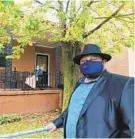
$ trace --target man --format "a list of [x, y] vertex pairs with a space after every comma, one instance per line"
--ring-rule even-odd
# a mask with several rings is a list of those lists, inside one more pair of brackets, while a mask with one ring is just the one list
[[33, 73], [35, 75], [36, 79], [36, 87], [40, 88], [41, 90], [43, 83], [42, 84], [43, 73], [43, 67], [41, 65], [41, 68], [38, 64], [36, 67], [36, 68]]
[[101, 52], [100, 48], [94, 44], [86, 44], [84, 48], [82, 53], [74, 58], [74, 62], [80, 66], [80, 72], [84, 75], [77, 84], [72, 94], [67, 108], [60, 116], [60, 117], [55, 120], [51, 123], [46, 126], [50, 128], [51, 132], [56, 130], [57, 128], [64, 127], [64, 137], [67, 138], [128, 138], [133, 137], [134, 133], [134, 91], [133, 93], [134, 87], [134, 79], [130, 77], [109, 73], [105, 68], [104, 64], [111, 59], [111, 56], [107, 54]]
[[33, 73], [36, 77], [40, 77], [38, 76], [43, 74], [43, 70], [41, 66], [41, 69], [40, 66], [37, 65], [35, 71], [34, 69], [34, 73]]

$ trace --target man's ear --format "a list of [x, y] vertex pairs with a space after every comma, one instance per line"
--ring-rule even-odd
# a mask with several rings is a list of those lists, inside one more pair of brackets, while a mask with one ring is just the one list
[[103, 64], [106, 64], [107, 60], [105, 59], [103, 59]]

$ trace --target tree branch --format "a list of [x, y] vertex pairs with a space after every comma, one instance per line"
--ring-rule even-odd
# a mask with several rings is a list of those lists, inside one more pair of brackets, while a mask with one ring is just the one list
[[98, 1], [92, 1], [88, 3], [87, 6], [88, 7], [90, 7], [93, 3], [100, 2]]
[[[62, 24], [62, 28], [61, 29], [63, 30], [62, 35], [64, 37], [66, 33], [67, 28], [66, 27], [66, 18], [62, 19], [64, 18], [60, 19]], [[59, 12], [64, 12], [63, 1], [62, 0], [58, 0], [59, 8]], [[69, 3], [70, 2], [67, 2], [67, 6]], [[68, 8], [68, 7], [69, 6], [65, 7]], [[70, 1], [71, 0], [69, 0], [69, 1]]]
[[116, 19], [122, 20], [120, 21], [131, 23], [135, 23], [134, 21], [130, 21], [122, 19], [119, 17]]
[[49, 8], [57, 11], [58, 13], [59, 11], [60, 10], [54, 7], [50, 6]]
[[[93, 3], [100, 2], [98, 0], [96, 1], [92, 1], [94, 0], [90, 1], [87, 5], [83, 10], [82, 13], [86, 10], [86, 7], [90, 7]], [[80, 6], [74, 17], [74, 20], [77, 16], [77, 14], [81, 8], [81, 6]], [[76, 24], [79, 20], [79, 17], [76, 21]], [[73, 20], [73, 18], [70, 19]]]
[[[63, 22], [64, 23], [63, 26], [63, 36], [67, 35], [66, 34], [67, 29], [66, 18], [65, 18]], [[67, 1], [66, 9], [66, 13], [67, 13], [70, 1], [70, 0]]]
[[62, 1], [60, 0], [58, 0], [59, 5], [62, 6]]
[[[42, 6], [46, 5], [46, 3], [43, 4], [43, 3], [37, 0], [34, 0], [34, 1]], [[49, 7], [49, 8], [57, 11], [58, 13], [59, 11], [60, 10], [52, 6]]]
[[84, 39], [85, 38], [88, 37], [90, 35], [100, 28], [107, 22], [113, 18], [114, 16], [118, 14], [120, 10], [124, 7], [125, 4], [122, 4], [115, 12], [106, 19], [103, 21], [93, 29], [90, 31], [86, 33], [85, 33], [82, 35]]
[[[87, 5], [87, 7], [90, 7], [93, 3], [100, 2], [98, 1], [92, 1], [94, 0], [90, 1]], [[80, 11], [81, 7], [82, 6], [80, 6], [77, 11], [76, 13], [76, 17], [75, 15], [76, 18], [78, 12]], [[83, 12], [85, 12], [83, 11], [87, 8], [83, 9], [82, 13]]]
[[66, 11], [67, 13], [69, 6], [70, 0], [67, 1]]
[[44, 4], [38, 0], [34, 0], [35, 2], [43, 6]]
[[[94, 0], [90, 1], [87, 5], [87, 7], [90, 7], [93, 3], [100, 2], [98, 1], [92, 1]], [[74, 20], [76, 18], [78, 13], [82, 7], [80, 6], [77, 11], [74, 17]], [[70, 19], [72, 23], [73, 18], [70, 18]], [[86, 8], [84, 8], [82, 12], [84, 12]], [[78, 18], [77, 22], [79, 20]]]
[[[130, 14], [118, 15], [112, 18], [122, 17], [126, 17], [132, 15], [134, 15], [135, 13], [130, 13]], [[109, 17], [96, 17], [98, 18], [93, 18], [96, 19], [104, 19]]]

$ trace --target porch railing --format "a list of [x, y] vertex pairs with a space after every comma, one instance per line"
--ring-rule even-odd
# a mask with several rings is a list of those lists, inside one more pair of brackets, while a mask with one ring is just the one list
[[63, 74], [60, 73], [59, 76], [59, 82], [58, 80], [56, 85], [56, 80], [55, 73], [48, 73], [44, 72], [41, 76], [40, 74], [37, 78], [32, 72], [23, 71], [25, 72], [15, 71], [7, 72], [4, 70], [0, 70], [0, 89], [9, 90], [17, 90], [15, 89], [21, 90], [19, 89], [24, 90], [35, 90], [42, 89], [40, 90], [55, 88], [63, 88]]

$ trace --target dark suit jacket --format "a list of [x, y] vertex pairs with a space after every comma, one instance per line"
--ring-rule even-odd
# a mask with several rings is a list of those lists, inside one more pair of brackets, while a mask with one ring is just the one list
[[[134, 78], [124, 76], [110, 73], [105, 70], [102, 75], [102, 76], [94, 86], [88, 96], [85, 102], [81, 112], [79, 118], [76, 129], [76, 137], [79, 138], [128, 138], [133, 137], [134, 133]], [[67, 108], [60, 116], [60, 117], [53, 121], [57, 128], [64, 127], [64, 137], [66, 137], [66, 126], [68, 111], [68, 106]], [[78, 82], [75, 88], [77, 88], [79, 84]]]

